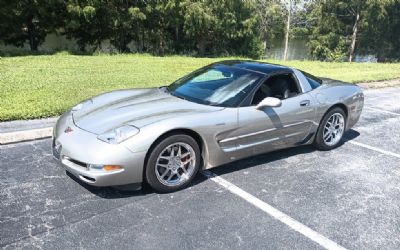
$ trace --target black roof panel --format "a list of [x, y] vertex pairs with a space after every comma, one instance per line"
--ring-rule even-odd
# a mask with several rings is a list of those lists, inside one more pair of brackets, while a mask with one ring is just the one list
[[246, 69], [259, 72], [266, 74], [268, 74], [272, 72], [285, 70], [289, 70], [291, 71], [289, 67], [280, 65], [266, 63], [254, 61], [238, 60], [228, 60], [226, 61], [222, 61], [214, 63], [217, 64], [221, 64], [239, 68]]

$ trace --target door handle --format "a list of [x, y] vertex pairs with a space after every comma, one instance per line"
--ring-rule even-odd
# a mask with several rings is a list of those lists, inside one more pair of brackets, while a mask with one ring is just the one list
[[308, 100], [304, 100], [300, 102], [300, 106], [309, 106], [310, 105], [310, 101]]

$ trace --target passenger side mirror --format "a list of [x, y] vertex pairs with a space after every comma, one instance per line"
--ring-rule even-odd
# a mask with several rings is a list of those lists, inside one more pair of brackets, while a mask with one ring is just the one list
[[273, 97], [268, 97], [264, 99], [256, 106], [256, 109], [260, 110], [266, 107], [277, 107], [281, 106], [282, 103], [280, 99]]

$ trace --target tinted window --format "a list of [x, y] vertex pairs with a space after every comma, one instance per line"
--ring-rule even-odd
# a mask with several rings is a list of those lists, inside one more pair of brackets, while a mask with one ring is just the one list
[[282, 100], [293, 97], [299, 94], [300, 92], [292, 74], [286, 74], [282, 74], [274, 75], [268, 78], [260, 87], [255, 93], [252, 100], [251, 105], [255, 105], [261, 102], [264, 98], [269, 97], [274, 97]]
[[317, 88], [322, 84], [322, 80], [308, 73], [302, 71], [303, 75], [305, 76], [312, 88], [313, 89]]
[[237, 107], [245, 97], [263, 76], [264, 75], [253, 72], [228, 66], [220, 65], [215, 65], [213, 66], [203, 68], [192, 73], [187, 76], [180, 79], [167, 88], [172, 95], [197, 103], [216, 106], [231, 107]]

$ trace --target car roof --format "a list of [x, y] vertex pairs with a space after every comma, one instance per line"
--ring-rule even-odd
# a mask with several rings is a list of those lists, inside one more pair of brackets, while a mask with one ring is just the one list
[[218, 64], [223, 65], [254, 71], [265, 74], [269, 74], [273, 72], [287, 70], [292, 71], [290, 67], [274, 64], [260, 62], [256, 61], [244, 60], [227, 60], [225, 61], [221, 61], [214, 63], [214, 65]]

